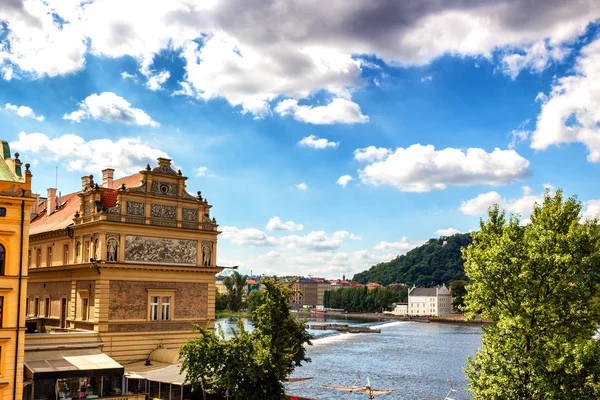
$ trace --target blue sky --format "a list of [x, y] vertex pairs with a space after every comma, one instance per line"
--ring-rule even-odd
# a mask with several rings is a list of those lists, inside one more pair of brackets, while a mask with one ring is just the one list
[[0, 122], [2, 137], [32, 165], [35, 191], [42, 194], [54, 184], [57, 165], [61, 193], [78, 191], [81, 176], [109, 167], [117, 168], [117, 177], [136, 172], [160, 156], [169, 156], [188, 178], [188, 191], [206, 196], [223, 233], [219, 238], [218, 263], [241, 266], [242, 272], [313, 275], [334, 278], [348, 276], [407, 251], [432, 237], [475, 229], [489, 205], [496, 203], [527, 220], [533, 203], [540, 200], [545, 189], [563, 188], [567, 195], [578, 194], [586, 218], [600, 213], [600, 190], [593, 180], [598, 175], [600, 158], [600, 6], [594, 2], [473, 2], [465, 4], [393, 2], [332, 1], [318, 9], [308, 2], [228, 1], [73, 2], [9, 1], [0, 5]]

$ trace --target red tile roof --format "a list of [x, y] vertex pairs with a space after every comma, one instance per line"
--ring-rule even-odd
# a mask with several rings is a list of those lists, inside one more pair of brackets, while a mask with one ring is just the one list
[[[58, 209], [48, 216], [38, 208], [39, 212], [37, 216], [32, 218], [30, 226], [30, 235], [57, 230], [64, 229], [73, 223], [74, 214], [80, 209], [80, 199], [77, 195], [81, 192], [76, 192], [60, 197], [59, 202], [60, 204]], [[141, 182], [141, 174], [137, 173], [114, 181], [113, 186], [116, 189], [124, 183], [128, 189], [139, 186]], [[115, 205], [117, 198], [115, 190], [101, 187], [101, 200], [103, 207], [109, 208]]]

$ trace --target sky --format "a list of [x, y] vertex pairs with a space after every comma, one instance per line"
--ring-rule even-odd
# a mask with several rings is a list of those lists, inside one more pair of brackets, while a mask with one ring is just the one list
[[262, 0], [233, 1], [123, 0], [4, 0], [0, 2], [0, 139], [7, 140], [23, 162], [31, 163], [34, 191], [43, 195], [55, 184], [63, 195], [80, 189], [82, 175], [101, 177], [102, 168], [116, 168], [115, 178], [134, 173], [166, 156], [188, 177], [187, 190], [207, 197], [219, 226], [218, 265], [238, 265], [243, 273], [347, 278], [380, 262], [388, 261], [433, 238], [477, 229], [489, 206], [496, 204], [527, 222], [534, 203], [559, 188], [582, 201], [582, 216], [592, 218], [600, 212], [600, 38], [600, 2], [594, 0], [464, 1]]

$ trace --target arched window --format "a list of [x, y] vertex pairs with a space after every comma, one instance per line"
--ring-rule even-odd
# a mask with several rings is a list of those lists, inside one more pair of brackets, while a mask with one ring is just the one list
[[5, 248], [4, 246], [0, 244], [0, 276], [4, 276], [5, 274], [5, 261], [6, 255]]

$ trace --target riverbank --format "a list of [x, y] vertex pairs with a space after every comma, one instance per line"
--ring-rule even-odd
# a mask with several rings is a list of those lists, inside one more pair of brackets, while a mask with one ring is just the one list
[[417, 316], [413, 317], [379, 313], [349, 313], [330, 311], [326, 311], [328, 312], [324, 315], [339, 318], [356, 319], [360, 319], [372, 321], [411, 321], [429, 323], [429, 322], [436, 323], [442, 323], [464, 325], [485, 326], [491, 324], [491, 321], [481, 319], [477, 319], [466, 321], [463, 316], [449, 317]]
[[215, 318], [250, 318], [251, 314], [247, 312], [241, 311], [236, 312], [230, 311], [224, 310], [226, 311], [216, 311], [215, 316]]

